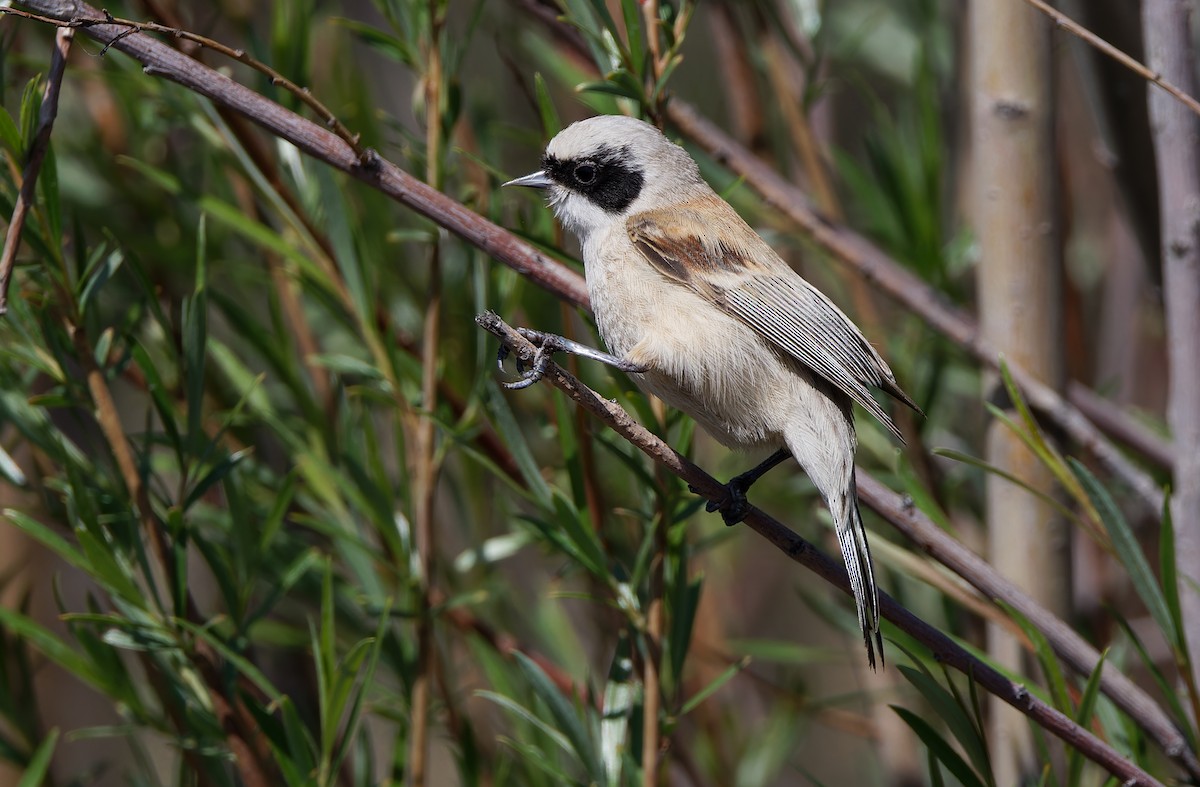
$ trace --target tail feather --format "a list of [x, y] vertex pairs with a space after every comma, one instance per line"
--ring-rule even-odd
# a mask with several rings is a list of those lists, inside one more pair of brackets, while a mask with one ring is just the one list
[[836, 531], [855, 601], [859, 622], [863, 635], [870, 666], [875, 669], [875, 654], [878, 649], [880, 666], [884, 666], [884, 656], [880, 626], [880, 611], [878, 593], [866, 532], [858, 507], [856, 485], [852, 476], [848, 489], [834, 511]]

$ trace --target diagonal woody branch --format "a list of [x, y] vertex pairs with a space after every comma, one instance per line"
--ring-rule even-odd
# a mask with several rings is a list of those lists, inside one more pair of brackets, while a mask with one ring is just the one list
[[[881, 609], [885, 618], [928, 648], [938, 662], [948, 665], [968, 676], [990, 693], [1019, 710], [1044, 729], [1058, 737], [1128, 785], [1156, 785], [1160, 783], [1081, 726], [971, 654], [938, 629], [917, 616], [889, 596], [881, 593]], [[726, 492], [721, 484], [636, 421], [614, 401], [606, 400], [556, 364], [549, 362], [544, 378], [648, 456], [685, 481], [702, 496], [712, 501], [720, 501]], [[851, 593], [848, 577], [843, 567], [781, 523], [753, 506], [744, 523], [790, 558], [847, 594]], [[524, 361], [532, 362], [535, 347], [496, 315], [489, 312], [476, 317], [477, 324], [500, 338], [503, 345]]]

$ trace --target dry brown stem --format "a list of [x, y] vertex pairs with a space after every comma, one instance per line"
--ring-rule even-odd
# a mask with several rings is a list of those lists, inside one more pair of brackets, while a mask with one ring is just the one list
[[24, 225], [29, 209], [36, 201], [36, 185], [42, 164], [46, 155], [54, 123], [57, 116], [59, 96], [67, 59], [74, 33], [71, 29], [60, 29], [57, 34], [36, 130], [26, 155], [26, 163], [22, 173], [22, 182], [18, 193], [0, 257], [0, 317], [7, 312], [7, 295]]

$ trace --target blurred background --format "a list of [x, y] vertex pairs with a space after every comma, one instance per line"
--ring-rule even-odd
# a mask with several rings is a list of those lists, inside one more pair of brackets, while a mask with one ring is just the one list
[[[597, 344], [590, 316], [385, 196], [79, 32], [71, 46], [51, 145], [25, 227], [0, 338], [0, 784], [833, 785], [1104, 784], [1106, 775], [943, 669], [905, 634], [885, 625], [887, 669], [868, 670], [851, 602], [744, 528], [725, 528], [684, 486], [546, 385], [504, 391], [493, 339], [472, 322], [478, 312]], [[1130, 464], [1159, 488], [1170, 481], [1168, 357], [1155, 160], [1144, 82], [1026, 5], [897, 0], [561, 0], [275, 2], [145, 0], [108, 4], [111, 15], [182, 29], [235, 49], [306, 89], [370, 149], [578, 271], [578, 250], [534, 192], [499, 190], [500, 182], [535, 170], [546, 141], [572, 120], [618, 111], [655, 121], [696, 156], [704, 175], [787, 260], [858, 322], [927, 416], [897, 413], [906, 446], [860, 416], [858, 463], [1034, 595], [1147, 689], [1194, 744], [1195, 687], [1175, 585], [1173, 539], [1159, 539], [1162, 517], [1054, 424], [1016, 409], [993, 363], [998, 350], [1059, 391], [1075, 390], [1134, 434], [1110, 428]], [[1137, 725], [1081, 676], [1066, 675], [1035, 637], [866, 511], [882, 589], [1048, 698], [1162, 780], [1180, 775]], [[748, 177], [671, 119], [682, 103], [803, 192], [803, 210], [865, 239], [947, 309], [979, 324], [991, 361], [845, 265]], [[34, 133], [56, 34], [51, 24], [0, 17], [1, 213], [11, 214]], [[562, 363], [721, 479], [759, 459], [731, 454], [609, 368], [570, 359]], [[752, 501], [831, 553], [838, 552], [828, 514], [807, 478], [789, 463], [755, 487]], [[187, 37], [146, 32], [291, 109], [324, 121], [275, 78]], [[1096, 0], [1060, 8], [1137, 59], [1143, 35], [1135, 4]]]

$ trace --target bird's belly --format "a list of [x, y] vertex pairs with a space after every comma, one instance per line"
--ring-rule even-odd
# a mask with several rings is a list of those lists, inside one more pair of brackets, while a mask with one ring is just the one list
[[588, 281], [601, 336], [611, 353], [649, 368], [646, 373], [630, 375], [641, 388], [696, 419], [712, 436], [732, 448], [749, 449], [780, 446], [787, 417], [802, 403], [796, 364], [771, 347], [754, 331], [710, 302], [682, 286], [655, 275], [642, 277], [636, 275], [610, 276], [598, 287]]

